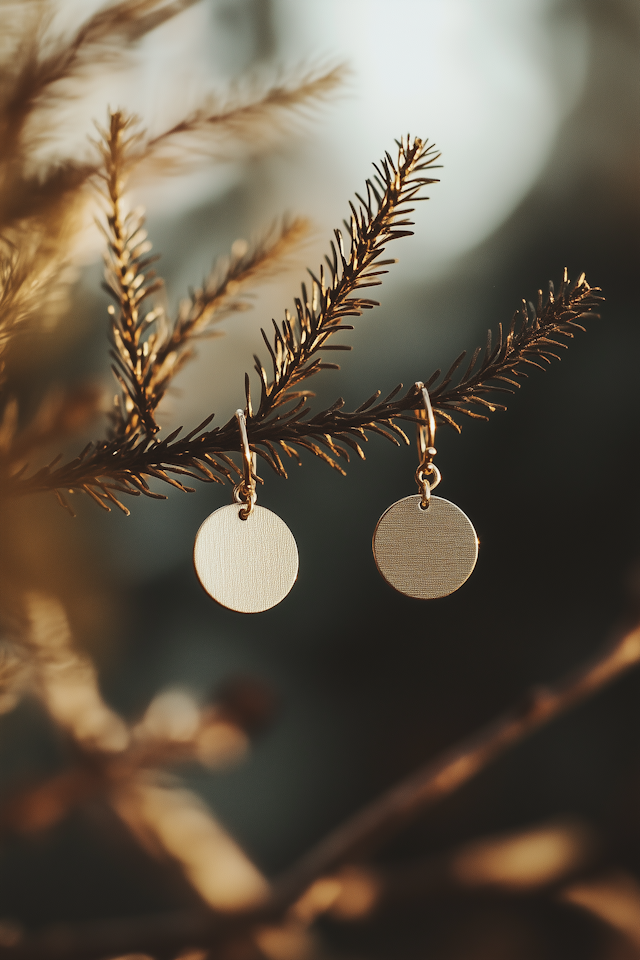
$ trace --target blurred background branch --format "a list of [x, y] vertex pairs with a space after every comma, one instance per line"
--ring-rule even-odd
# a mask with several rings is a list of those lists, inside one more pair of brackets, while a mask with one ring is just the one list
[[[311, 3], [288, 0], [127, 0], [102, 7], [92, 0], [0, 4], [0, 233], [0, 449], [4, 486], [45, 487], [110, 422], [110, 443], [131, 442], [154, 470], [145, 492], [160, 500], [164, 467], [152, 443], [187, 444], [180, 423], [215, 437], [210, 411], [231, 423], [238, 404], [258, 412], [241, 378], [263, 328], [292, 298], [291, 271], [319, 262], [354, 190], [362, 195], [331, 262], [359, 274], [361, 250], [350, 261], [349, 238], [375, 219], [377, 205], [359, 185], [401, 131], [429, 132], [443, 149], [446, 170], [431, 202], [415, 212], [416, 236], [397, 247], [402, 261], [385, 281], [379, 308], [337, 345], [357, 348], [356, 359], [319, 377], [313, 412], [288, 425], [255, 415], [249, 435], [279, 475], [268, 476], [261, 498], [287, 519], [300, 543], [302, 576], [285, 605], [257, 620], [218, 610], [200, 593], [190, 565], [192, 537], [205, 515], [228, 498], [216, 482], [159, 504], [140, 496], [130, 517], [105, 515], [79, 497], [75, 524], [46, 497], [0, 498], [0, 542], [0, 952], [7, 957], [92, 958], [132, 955], [231, 960], [545, 960], [627, 960], [639, 956], [640, 850], [637, 809], [638, 639], [638, 619], [637, 378], [638, 76], [640, 21], [633, 0], [397, 2], [394, 30], [381, 0]], [[415, 395], [390, 389], [449, 369], [431, 388], [444, 422], [471, 398], [481, 415], [501, 406], [486, 390], [518, 360], [503, 330], [461, 384], [450, 362], [566, 263], [565, 280], [549, 301], [524, 306], [512, 335], [529, 361], [557, 352], [551, 342], [601, 309], [600, 285], [607, 295], [606, 324], [576, 339], [567, 359], [509, 399], [508, 415], [438, 437], [446, 494], [471, 513], [482, 542], [478, 571], [459, 595], [425, 607], [395, 596], [377, 581], [368, 546], [376, 517], [412, 483], [415, 457], [400, 428], [415, 408]], [[100, 291], [102, 238], [93, 220], [99, 168], [103, 171], [117, 353], [149, 402], [113, 407], [107, 362], [108, 300]], [[340, 428], [353, 457], [348, 471], [290, 470], [287, 482], [275, 439], [295, 450], [297, 435], [337, 465]], [[314, 327], [323, 280], [317, 272], [298, 298], [301, 330]], [[212, 480], [233, 477], [236, 440], [224, 427]], [[286, 394], [286, 322], [267, 346]], [[163, 255], [160, 286], [150, 260], [150, 235]], [[109, 110], [101, 161], [92, 131]], [[376, 434], [395, 424], [395, 457]], [[86, 483], [103, 506], [116, 505], [118, 489], [103, 494]], [[363, 465], [359, 450], [367, 424], [374, 427]], [[597, 654], [602, 635], [622, 637]]]

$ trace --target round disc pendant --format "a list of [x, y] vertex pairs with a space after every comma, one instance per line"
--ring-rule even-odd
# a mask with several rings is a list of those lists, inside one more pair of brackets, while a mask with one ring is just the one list
[[242, 504], [233, 504], [218, 509], [205, 520], [197, 533], [194, 548], [194, 563], [197, 575], [204, 589], [221, 605], [237, 612], [254, 613], [265, 611], [283, 600], [291, 590], [298, 573], [298, 553], [295, 539], [286, 524], [273, 512], [256, 505], [246, 521], [238, 517]]
[[475, 566], [478, 553], [478, 539], [471, 521], [456, 505], [442, 498], [431, 496], [427, 510], [421, 507], [420, 494], [402, 499], [390, 506], [380, 519], [373, 536], [373, 552], [378, 569], [387, 582], [402, 594], [419, 599], [432, 599], [449, 595], [459, 588], [469, 577]]

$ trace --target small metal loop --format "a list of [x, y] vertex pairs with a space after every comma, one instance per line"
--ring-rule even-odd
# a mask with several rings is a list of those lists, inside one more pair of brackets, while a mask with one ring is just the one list
[[431, 493], [431, 489], [427, 480], [423, 479], [419, 485], [421, 489], [421, 500], [420, 505], [422, 509], [427, 509], [429, 505]]
[[[422, 496], [421, 505], [424, 510], [428, 507], [431, 492], [438, 486], [442, 479], [440, 470], [435, 464], [431, 463], [425, 467], [419, 466], [416, 472], [415, 477]], [[433, 475], [433, 480], [429, 478]]]
[[235, 502], [243, 505], [239, 513], [239, 517], [245, 521], [252, 514], [253, 508], [257, 501], [257, 493], [254, 486], [253, 491], [247, 491], [243, 480], [234, 488], [233, 497]]
[[254, 486], [254, 490], [247, 490], [243, 480], [234, 487], [233, 496], [235, 502], [246, 504], [250, 502], [257, 503], [257, 492]]
[[239, 408], [235, 414], [239, 428], [243, 461], [243, 479], [234, 489], [234, 500], [239, 503], [243, 503], [244, 507], [239, 512], [240, 519], [246, 520], [250, 515], [257, 500], [255, 470], [256, 472], [256, 456], [250, 449], [247, 432], [245, 413]]

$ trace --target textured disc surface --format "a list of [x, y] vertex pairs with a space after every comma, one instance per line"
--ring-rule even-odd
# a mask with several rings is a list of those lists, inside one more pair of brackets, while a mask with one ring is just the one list
[[220, 604], [236, 612], [255, 613], [269, 609], [286, 597], [295, 582], [298, 572], [298, 553], [295, 539], [286, 524], [273, 512], [256, 505], [245, 521], [239, 518], [240, 503], [219, 508], [205, 520], [197, 533], [194, 548], [194, 565], [202, 586]]
[[373, 552], [378, 569], [391, 586], [405, 595], [421, 599], [433, 599], [451, 594], [467, 580], [474, 568], [478, 553], [478, 539], [471, 521], [457, 505], [432, 495], [427, 510], [421, 508], [421, 496], [417, 494], [396, 502], [381, 516], [373, 536]]

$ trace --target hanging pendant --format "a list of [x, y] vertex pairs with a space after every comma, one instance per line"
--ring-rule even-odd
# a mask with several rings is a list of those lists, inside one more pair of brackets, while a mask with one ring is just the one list
[[475, 566], [478, 554], [478, 539], [472, 523], [463, 511], [448, 500], [431, 495], [427, 509], [422, 508], [422, 496], [418, 494], [404, 498], [390, 506], [380, 519], [373, 536], [373, 553], [378, 570], [389, 584], [401, 593], [418, 599], [433, 599], [451, 594], [467, 580]]
[[295, 539], [285, 522], [271, 511], [256, 504], [254, 456], [249, 447], [244, 414], [239, 409], [236, 413], [241, 431], [245, 479], [234, 490], [234, 503], [218, 509], [205, 520], [198, 531], [194, 546], [194, 564], [198, 578], [209, 595], [224, 607], [241, 613], [258, 613], [273, 607], [288, 595], [297, 577], [299, 561]]
[[423, 383], [418, 382], [415, 389], [422, 394], [423, 408], [418, 411], [418, 446], [420, 454], [420, 464], [416, 472], [416, 480], [422, 493], [399, 500], [388, 508], [380, 519], [374, 532], [372, 546], [377, 568], [386, 581], [402, 594], [419, 599], [433, 599], [449, 595], [462, 586], [474, 569], [478, 554], [478, 538], [472, 523], [463, 511], [450, 501], [430, 495], [441, 480], [440, 472], [432, 461], [435, 454], [435, 419], [427, 390]]
[[202, 524], [197, 534], [194, 547], [194, 562], [197, 574], [204, 589], [221, 605], [237, 612], [248, 613], [262, 612], [276, 605], [288, 595], [298, 575], [298, 553], [295, 539], [284, 521], [271, 511], [256, 505], [245, 521], [239, 517], [240, 509], [236, 504], [224, 506], [212, 513]]

